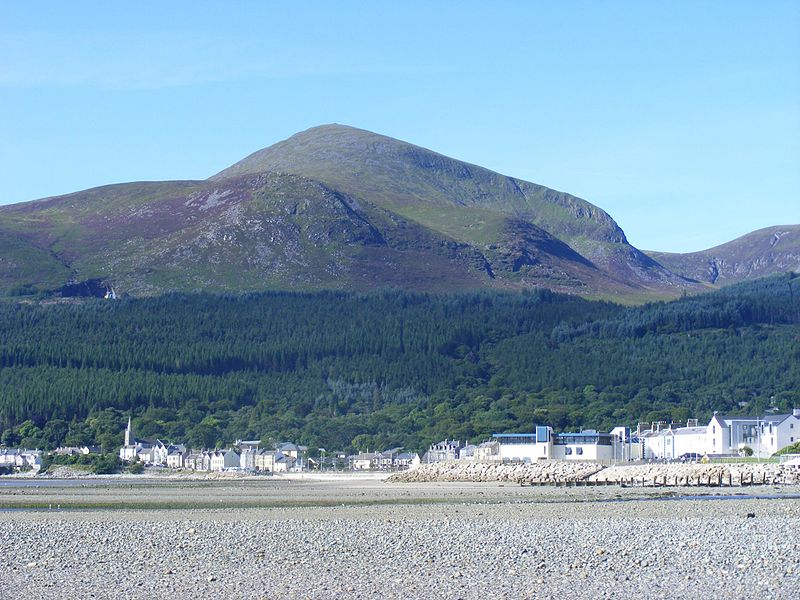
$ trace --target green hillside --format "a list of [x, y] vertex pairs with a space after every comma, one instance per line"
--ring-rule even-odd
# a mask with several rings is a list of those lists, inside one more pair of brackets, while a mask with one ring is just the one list
[[520, 294], [488, 293], [425, 295], [394, 291], [364, 294], [338, 292], [270, 293], [230, 296], [173, 294], [154, 298], [46, 304], [2, 304], [0, 310], [0, 440], [9, 445], [45, 446], [98, 442], [110, 447], [120, 443], [122, 426], [131, 413], [138, 433], [204, 446], [229, 443], [238, 438], [291, 439], [313, 447], [365, 449], [396, 445], [418, 450], [440, 437], [480, 439], [498, 430], [528, 430], [536, 422], [561, 428], [608, 427], [645, 420], [708, 417], [712, 411], [757, 411], [773, 405], [783, 411], [800, 404], [800, 279], [786, 274], [700, 296], [630, 308], [542, 291]]
[[256, 153], [207, 181], [138, 182], [112, 185], [0, 208], [0, 295], [23, 294], [68, 295], [64, 286], [90, 287], [100, 293], [113, 286], [117, 293], [141, 297], [173, 292], [253, 292], [269, 290], [346, 290], [359, 292], [392, 287], [412, 292], [545, 289], [595, 298], [601, 297], [627, 303], [675, 296], [705, 288], [675, 275], [627, 243], [624, 233], [606, 212], [579, 198], [452, 159], [410, 144], [354, 128], [324, 125], [304, 132]]
[[255, 153], [211, 178], [220, 182], [230, 176], [267, 171], [294, 173], [322, 181], [357, 198], [367, 199], [396, 213], [466, 243], [481, 247], [509, 239], [506, 223], [511, 219], [535, 225], [562, 241], [615, 278], [637, 287], [653, 288], [687, 285], [628, 244], [623, 231], [605, 211], [577, 197], [536, 184], [505, 176], [481, 167], [453, 159], [412, 144], [356, 128], [334, 124], [312, 128]]
[[343, 290], [359, 292], [395, 287], [409, 292], [504, 291], [541, 289], [632, 304], [703, 292], [716, 286], [798, 269], [797, 226], [770, 228], [708, 251], [684, 255], [642, 252], [630, 245], [618, 224], [601, 208], [569, 194], [501, 174], [395, 139], [343, 125], [325, 125], [304, 131], [257, 152], [205, 181], [138, 182], [110, 185], [41, 200], [0, 207], [0, 296], [69, 296], [77, 290], [101, 296], [111, 287], [119, 294], [141, 297], [166, 293]]

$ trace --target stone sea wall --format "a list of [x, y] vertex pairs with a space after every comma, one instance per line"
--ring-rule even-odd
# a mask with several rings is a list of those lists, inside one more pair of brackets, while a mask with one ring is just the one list
[[494, 464], [449, 462], [425, 464], [411, 470], [395, 474], [389, 478], [389, 482], [509, 482], [523, 484], [551, 484], [583, 482], [590, 484], [612, 483], [649, 486], [690, 486], [701, 485], [724, 486], [739, 486], [785, 484], [800, 485], [800, 470], [773, 463], [689, 464], [659, 464], [625, 465], [607, 467], [590, 462], [541, 461], [530, 464]]
[[722, 463], [720, 464], [665, 464], [619, 465], [606, 468], [590, 477], [589, 481], [639, 484], [647, 486], [662, 485], [711, 485], [734, 486], [784, 484], [800, 484], [800, 472], [774, 463]]
[[585, 462], [543, 461], [530, 464], [497, 464], [444, 462], [421, 465], [414, 469], [398, 473], [388, 479], [393, 482], [435, 482], [439, 481], [462, 482], [510, 482], [523, 484], [528, 483], [548, 483], [581, 481], [600, 471], [603, 467], [597, 463]]

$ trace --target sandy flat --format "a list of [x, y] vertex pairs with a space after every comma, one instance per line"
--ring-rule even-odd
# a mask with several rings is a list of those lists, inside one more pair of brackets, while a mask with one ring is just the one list
[[[172, 482], [140, 480], [132, 482], [70, 482], [26, 487], [0, 486], [0, 543], [0, 598], [431, 598], [646, 597], [682, 597], [699, 592], [710, 598], [800, 598], [800, 503], [788, 488], [762, 488], [753, 491], [765, 497], [726, 499], [731, 492], [709, 491], [708, 499], [657, 499], [682, 492], [616, 488], [531, 488], [499, 484], [389, 484], [371, 477], [350, 478]], [[53, 509], [9, 510], [13, 506], [51, 505]]]

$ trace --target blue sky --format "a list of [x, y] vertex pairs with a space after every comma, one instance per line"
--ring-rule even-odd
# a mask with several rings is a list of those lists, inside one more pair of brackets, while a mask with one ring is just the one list
[[509, 174], [581, 196], [608, 211], [619, 222], [634, 245], [644, 249], [691, 251], [710, 247], [761, 227], [800, 222], [800, 2], [569, 2], [120, 2], [2, 2], [0, 13], [0, 204], [23, 201], [121, 181], [205, 178], [254, 151], [316, 124], [338, 122], [376, 131]]

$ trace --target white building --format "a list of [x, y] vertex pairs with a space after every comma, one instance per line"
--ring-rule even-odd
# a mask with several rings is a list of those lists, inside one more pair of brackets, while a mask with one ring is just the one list
[[131, 462], [136, 460], [137, 450], [136, 442], [132, 435], [132, 426], [131, 419], [130, 416], [125, 431], [124, 444], [122, 448], [120, 449], [119, 454], [120, 459], [125, 462]]
[[739, 454], [746, 447], [751, 448], [756, 457], [768, 457], [785, 447], [800, 440], [800, 409], [795, 408], [791, 414], [735, 417], [714, 414], [706, 429], [708, 442], [707, 449], [709, 455]]
[[499, 442], [495, 440], [480, 443], [477, 447], [474, 454], [474, 462], [484, 463], [501, 462], [500, 450], [500, 446]]
[[169, 448], [166, 444], [159, 440], [139, 440], [135, 445], [135, 456], [140, 461], [147, 465], [166, 466]]
[[708, 441], [707, 436], [707, 428], [703, 426], [697, 426], [695, 420], [688, 426], [681, 426], [674, 424], [655, 424], [653, 429], [641, 433], [640, 438], [642, 445], [642, 457], [646, 460], [677, 460], [692, 455], [703, 456], [707, 454]]
[[458, 440], [452, 440], [446, 439], [442, 441], [431, 445], [423, 457], [422, 462], [427, 463], [444, 462], [458, 460], [460, 455], [460, 451], [465, 446]]
[[239, 454], [235, 452], [232, 448], [225, 450], [215, 450], [209, 453], [209, 471], [221, 472], [233, 468], [239, 468], [240, 462]]
[[397, 468], [404, 469], [417, 467], [421, 462], [419, 455], [415, 453], [401, 453], [395, 456], [393, 467]]
[[130, 416], [125, 431], [124, 445], [119, 449], [119, 457], [124, 462], [132, 462], [139, 460], [145, 464], [167, 466], [168, 445], [159, 440], [138, 440], [133, 437], [131, 419]]
[[573, 433], [554, 434], [551, 427], [537, 426], [534, 433], [512, 433], [494, 434], [493, 440], [499, 444], [499, 461], [504, 462], [531, 462], [554, 459], [558, 460], [591, 461], [610, 463], [626, 460], [630, 453], [628, 445], [620, 436], [589, 430]]
[[271, 450], [261, 449], [255, 457], [255, 469], [260, 472], [267, 473], [276, 473], [287, 472], [293, 470], [297, 461], [293, 456], [287, 455], [279, 450]]
[[193, 452], [188, 453], [184, 459], [184, 468], [199, 471], [203, 470], [203, 457], [201, 452]]
[[256, 458], [261, 444], [260, 440], [244, 441], [238, 440], [236, 445], [240, 450], [240, 468], [244, 470], [251, 471], [255, 470], [256, 466]]
[[360, 453], [352, 457], [352, 470], [369, 470], [374, 468], [378, 468], [380, 461], [380, 453]]
[[3, 467], [16, 470], [29, 468], [35, 471], [40, 470], [42, 465], [41, 455], [41, 451], [37, 450], [31, 450], [15, 448], [2, 448], [0, 451], [0, 467]]
[[276, 449], [285, 457], [284, 464], [288, 470], [297, 471], [302, 471], [306, 468], [305, 461], [305, 456], [308, 450], [308, 446], [299, 445], [289, 442], [284, 442], [276, 445]]
[[174, 469], [183, 469], [186, 465], [186, 460], [189, 454], [187, 450], [182, 446], [169, 446], [166, 462], [167, 467]]

